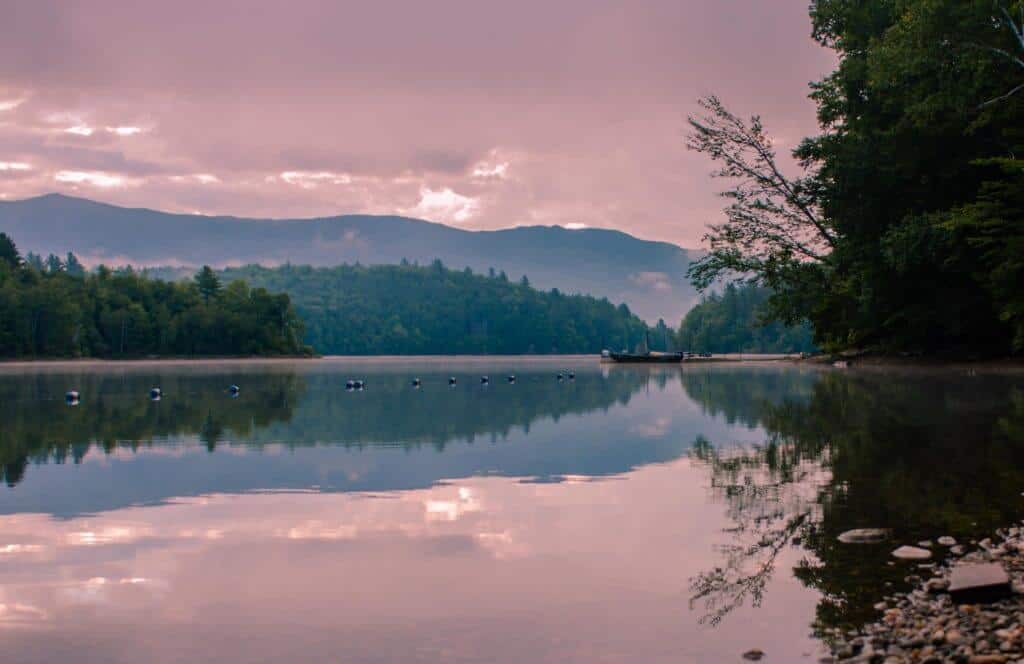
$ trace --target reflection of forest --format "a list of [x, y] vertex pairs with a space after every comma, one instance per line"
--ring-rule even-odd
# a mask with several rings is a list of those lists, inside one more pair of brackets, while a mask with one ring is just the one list
[[[648, 385], [664, 387], [671, 373], [639, 371], [586, 372], [558, 383], [553, 373], [520, 374], [515, 385], [507, 385], [496, 375], [491, 386], [482, 387], [477, 376], [466, 376], [456, 388], [448, 388], [442, 375], [425, 378], [423, 389], [413, 390], [406, 375], [394, 373], [368, 376], [368, 390], [352, 393], [345, 390], [345, 376], [339, 372], [303, 373], [271, 371], [236, 376], [228, 373], [89, 375], [75, 376], [75, 384], [84, 396], [81, 406], [67, 407], [62, 397], [70, 378], [59, 374], [0, 377], [0, 477], [12, 486], [21, 480], [29, 462], [79, 462], [95, 445], [105, 450], [169, 444], [175, 440], [197, 437], [211, 451], [224, 442], [254, 446], [277, 442], [292, 447], [319, 444], [354, 446], [378, 445], [411, 447], [426, 444], [442, 449], [452, 440], [473, 441], [476, 437], [503, 438], [517, 427], [527, 431], [536, 420], [601, 410], [627, 403], [636, 391]], [[240, 398], [229, 398], [224, 387], [235, 382], [243, 386]], [[164, 399], [151, 403], [147, 395], [153, 385], [162, 386]]]
[[891, 543], [872, 546], [842, 545], [835, 538], [844, 530], [859, 527], [886, 527], [894, 530], [895, 541], [911, 542], [949, 534], [962, 539], [988, 532], [1019, 517], [1021, 489], [1024, 485], [1024, 377], [1001, 375], [973, 376], [942, 374], [871, 374], [822, 372], [804, 381], [802, 373], [738, 371], [683, 377], [686, 391], [708, 409], [767, 430], [765, 442], [756, 448], [719, 451], [705, 440], [696, 441], [692, 457], [707, 466], [713, 490], [726, 505], [733, 526], [722, 552], [722, 565], [692, 579], [694, 603], [704, 609], [704, 619], [715, 624], [739, 604], [759, 602], [778, 555], [787, 546], [798, 545], [808, 553], [793, 574], [823, 594], [817, 610], [816, 630], [858, 624], [873, 616], [872, 606], [907, 574], [903, 567], [887, 565]]

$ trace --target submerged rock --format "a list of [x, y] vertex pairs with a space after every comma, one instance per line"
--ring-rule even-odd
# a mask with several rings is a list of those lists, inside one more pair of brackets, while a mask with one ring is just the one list
[[896, 549], [892, 553], [893, 557], [904, 560], [921, 560], [928, 559], [933, 555], [929, 550], [917, 547], [904, 545]]
[[890, 533], [889, 529], [875, 528], [864, 528], [849, 530], [842, 533], [837, 538], [839, 542], [847, 544], [876, 543], [883, 541], [889, 537]]

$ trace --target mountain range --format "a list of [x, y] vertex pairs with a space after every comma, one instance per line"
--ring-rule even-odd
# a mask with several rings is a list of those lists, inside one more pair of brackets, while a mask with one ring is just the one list
[[343, 263], [394, 264], [404, 259], [424, 264], [440, 258], [449, 268], [505, 271], [512, 280], [526, 275], [534, 287], [589, 294], [627, 304], [635, 313], [652, 322], [662, 317], [674, 326], [699, 297], [686, 278], [687, 265], [701, 254], [669, 243], [642, 240], [622, 232], [602, 229], [571, 230], [557, 226], [525, 226], [493, 231], [470, 231], [418, 219], [396, 216], [350, 215], [304, 219], [262, 219], [170, 213], [147, 209], [121, 207], [58, 194], [50, 194], [18, 201], [0, 201], [0, 230], [13, 237], [22, 252], [63, 254], [71, 250], [87, 264], [184, 267], [290, 263], [329, 266]]

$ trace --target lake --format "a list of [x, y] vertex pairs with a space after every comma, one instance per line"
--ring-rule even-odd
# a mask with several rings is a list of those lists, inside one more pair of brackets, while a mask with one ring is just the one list
[[[963, 542], [1019, 519], [1024, 497], [1024, 374], [959, 370], [842, 370], [794, 364], [755, 363], [657, 367], [600, 365], [591, 357], [59, 364], [0, 366], [0, 624], [4, 661], [152, 662], [291, 661], [398, 662], [722, 662], [759, 647], [770, 662], [817, 661], [831, 631], [875, 618], [873, 605], [915, 571], [915, 563], [893, 563], [888, 553], [898, 545], [950, 534]], [[869, 545], [840, 544], [837, 535], [856, 526], [892, 528], [891, 541]], [[69, 389], [82, 393], [78, 406], [64, 403]], [[345, 390], [349, 379], [365, 380], [364, 391]]]

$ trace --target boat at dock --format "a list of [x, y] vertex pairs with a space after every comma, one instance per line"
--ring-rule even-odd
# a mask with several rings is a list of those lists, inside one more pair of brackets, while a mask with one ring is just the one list
[[687, 354], [680, 352], [652, 352], [642, 353], [614, 352], [608, 352], [607, 357], [602, 353], [602, 358], [606, 357], [615, 362], [626, 363], [681, 363], [685, 358]]

